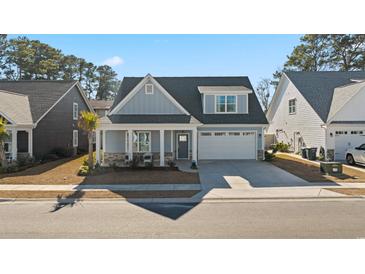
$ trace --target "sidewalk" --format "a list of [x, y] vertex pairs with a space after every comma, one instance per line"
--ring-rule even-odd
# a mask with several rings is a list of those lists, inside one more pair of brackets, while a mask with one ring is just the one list
[[[199, 203], [203, 201], [245, 200], [286, 199], [307, 199], [330, 198], [365, 198], [365, 195], [355, 196], [351, 196], [339, 193], [320, 187], [312, 186], [314, 187], [287, 187], [265, 188], [253, 188], [249, 189], [231, 188], [224, 189], [220, 188], [214, 188], [207, 192], [203, 190], [190, 198], [123, 198], [117, 199], [137, 203]], [[201, 190], [201, 186], [194, 184], [180, 184], [170, 185], [158, 184], [156, 185], [0, 185], [0, 191], [75, 191], [79, 190], [86, 191], [171, 191], [177, 190], [179, 191], [190, 190]], [[365, 184], [358, 183], [356, 184], [352, 183], [330, 188], [365, 188]]]

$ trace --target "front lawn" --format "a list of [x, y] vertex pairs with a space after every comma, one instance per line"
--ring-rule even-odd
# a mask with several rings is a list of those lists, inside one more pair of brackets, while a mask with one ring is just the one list
[[139, 184], [177, 184], [181, 183], [186, 184], [199, 184], [199, 177], [197, 173], [189, 173], [176, 170], [152, 169], [108, 169], [102, 174], [84, 177], [76, 175], [86, 156], [81, 156], [81, 157], [57, 160], [34, 167], [21, 172], [0, 175], [0, 184], [33, 184], [46, 185], [69, 184]]
[[288, 154], [277, 153], [275, 158], [270, 162], [274, 165], [288, 172], [309, 182], [341, 182], [348, 183], [361, 182], [365, 182], [365, 172], [363, 172], [356, 170], [343, 166], [343, 174], [336, 176], [326, 175], [320, 172], [319, 165], [292, 156]]
[[326, 190], [329, 190], [334, 192], [343, 194], [351, 196], [360, 196], [365, 195], [365, 189], [363, 188], [326, 188]]
[[123, 198], [127, 199], [136, 198], [189, 198], [193, 196], [199, 192], [199, 190], [190, 190], [168, 191], [112, 191], [108, 190], [100, 191], [102, 190], [90, 191], [20, 191], [16, 190], [12, 191], [0, 191], [0, 197], [2, 198], [23, 199], [21, 198], [32, 199], [46, 198], [55, 199], [68, 199], [99, 198], [103, 198], [107, 199], [112, 198]]

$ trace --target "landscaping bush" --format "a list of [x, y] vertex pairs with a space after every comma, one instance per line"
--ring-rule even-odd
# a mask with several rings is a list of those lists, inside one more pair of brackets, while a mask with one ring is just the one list
[[88, 166], [82, 165], [79, 170], [78, 172], [78, 176], [87, 176], [89, 174], [90, 170]]
[[192, 169], [196, 169], [194, 170], [198, 169], [196, 161], [192, 161], [191, 168]]
[[290, 148], [289, 144], [283, 143], [284, 142], [279, 142], [279, 143], [272, 145], [273, 154], [274, 153], [278, 152], [276, 151], [283, 152], [289, 152], [289, 148]]
[[271, 161], [275, 158], [275, 154], [273, 153], [271, 153], [267, 151], [265, 151], [265, 161]]
[[51, 152], [50, 154], [54, 154], [58, 156], [58, 157], [65, 158], [73, 156], [73, 148], [69, 148], [57, 147], [59, 148], [54, 148]]
[[42, 158], [42, 162], [45, 162], [52, 161], [60, 159], [60, 157], [58, 155], [54, 154], [48, 154], [46, 155]]
[[24, 156], [19, 156], [17, 159], [16, 163], [18, 167], [23, 167], [30, 166], [34, 163], [34, 159], [28, 155], [22, 155]]

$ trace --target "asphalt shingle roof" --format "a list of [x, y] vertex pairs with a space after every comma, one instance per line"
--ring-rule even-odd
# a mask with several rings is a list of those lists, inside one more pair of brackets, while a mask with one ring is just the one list
[[112, 100], [101, 100], [91, 99], [90, 101], [89, 99], [91, 106], [95, 109], [108, 109], [112, 106], [113, 102]]
[[[268, 123], [260, 105], [254, 92], [249, 95], [249, 114], [204, 114], [202, 107], [201, 94], [199, 93], [198, 86], [244, 86], [252, 90], [253, 89], [248, 77], [154, 77], [155, 80], [168, 91], [173, 98], [179, 103], [194, 117], [204, 124], [266, 124]], [[125, 77], [122, 82], [120, 89], [113, 103], [112, 109], [141, 81], [143, 80], [143, 77]]]
[[102, 119], [102, 123], [108, 122], [115, 123], [137, 123], [135, 124], [142, 123], [190, 123], [191, 117], [190, 115], [112, 115], [108, 117], [105, 117], [104, 121]]
[[353, 83], [355, 83], [351, 80], [361, 79], [365, 79], [365, 71], [333, 72], [335, 71], [319, 72], [296, 72], [287, 72], [285, 73], [292, 82], [316, 112], [323, 121], [327, 121], [331, 106], [334, 92], [335, 88]]
[[28, 95], [29, 101], [30, 109], [33, 121], [35, 122], [46, 112], [50, 109], [52, 105], [74, 85], [77, 81], [72, 80], [70, 81], [46, 81], [42, 80], [16, 81], [12, 81], [0, 80], [0, 90], [3, 90], [25, 95]]

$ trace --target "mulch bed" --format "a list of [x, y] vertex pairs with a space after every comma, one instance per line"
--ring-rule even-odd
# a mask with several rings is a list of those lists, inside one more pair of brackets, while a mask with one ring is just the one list
[[365, 172], [363, 172], [348, 168], [344, 166], [343, 169], [343, 174], [336, 176], [327, 175], [320, 172], [319, 166], [318, 166], [313, 163], [307, 162], [298, 158], [296, 158], [286, 154], [277, 154], [271, 163], [276, 166], [288, 172], [309, 182], [345, 182], [349, 183], [360, 182], [365, 182]]
[[71, 184], [131, 184], [135, 183], [142, 184], [199, 184], [199, 177], [197, 173], [189, 173], [176, 170], [162, 169], [138, 169], [134, 170], [130, 169], [110, 170], [102, 174], [83, 177], [76, 175], [86, 156], [81, 157], [58, 160], [40, 165], [21, 172], [0, 175], [0, 184], [31, 184], [48, 185]]
[[193, 196], [199, 192], [198, 190], [186, 190], [182, 191], [0, 191], [0, 198], [47, 198], [70, 199], [93, 198], [189, 198]]

